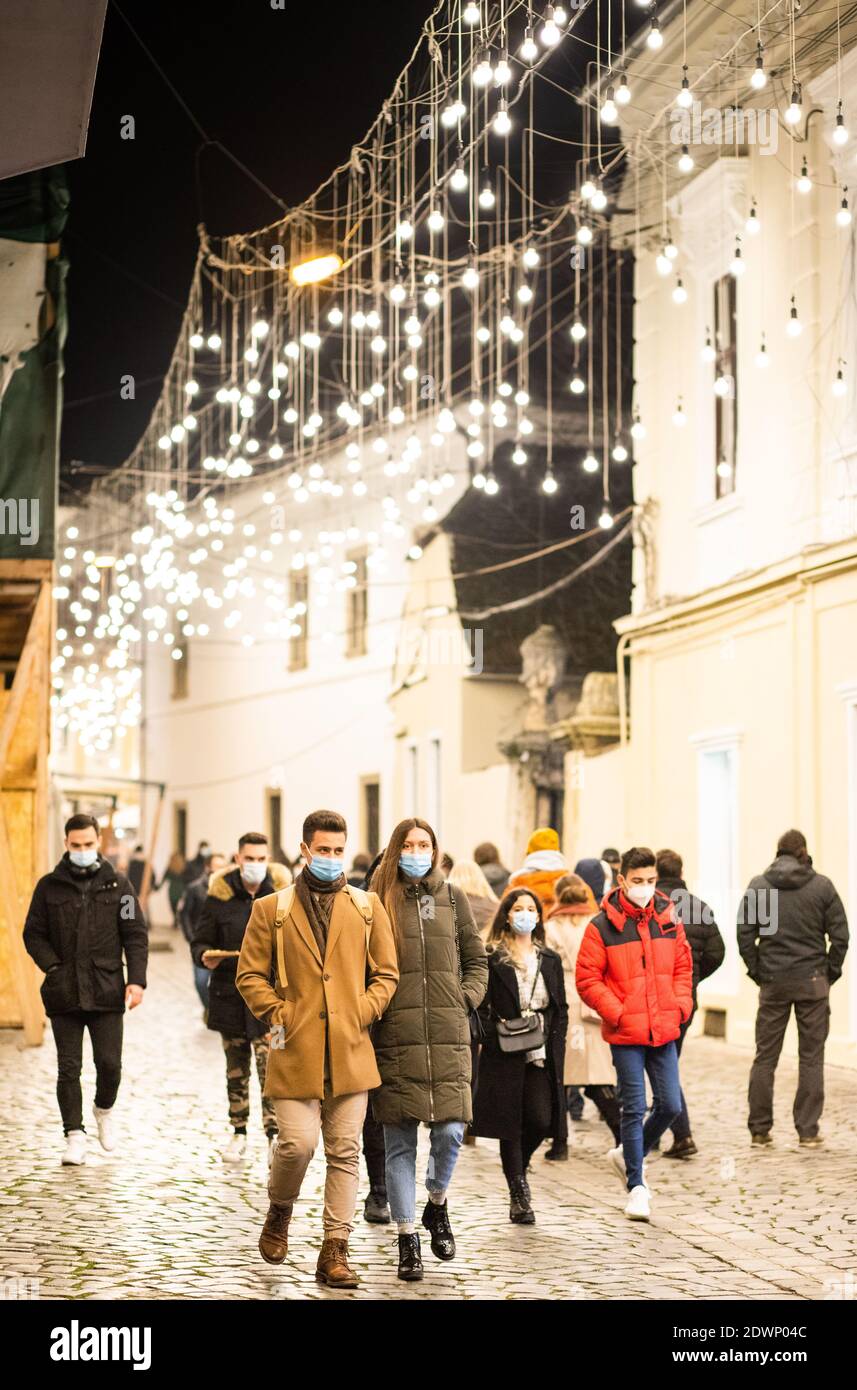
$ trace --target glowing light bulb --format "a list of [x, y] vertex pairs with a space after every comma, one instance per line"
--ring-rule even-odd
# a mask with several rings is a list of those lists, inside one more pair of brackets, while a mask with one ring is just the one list
[[588, 245], [592, 243], [593, 239], [593, 232], [591, 227], [587, 223], [582, 223], [577, 227], [576, 238], [581, 245]]
[[606, 124], [617, 124], [619, 117], [618, 109], [614, 97], [614, 89], [611, 84], [606, 90], [605, 99], [600, 110], [600, 118]]
[[683, 409], [681, 398], [679, 398], [676, 409], [672, 417], [673, 424], [678, 428], [682, 428], [686, 425], [687, 419], [686, 415]]
[[333, 306], [329, 311], [327, 317], [329, 323], [333, 326], [340, 326], [342, 323], [344, 318], [343, 311], [337, 306]]
[[189, 338], [189, 346], [196, 350], [202, 348], [204, 341], [203, 335], [199, 331], [195, 331]]
[[531, 287], [526, 284], [522, 284], [517, 291], [517, 298], [522, 303], [530, 303], [534, 297], [534, 293]]
[[716, 359], [716, 351], [711, 341], [710, 333], [707, 333], [704, 346], [700, 354], [704, 363], [713, 363]]
[[746, 268], [746, 264], [743, 259], [740, 244], [736, 243], [734, 254], [729, 267], [730, 273], [736, 278], [740, 278], [745, 272]]
[[835, 125], [832, 134], [832, 139], [833, 143], [840, 147], [844, 146], [849, 140], [849, 132], [844, 122], [844, 117], [842, 111], [842, 104], [840, 100], [838, 107]]
[[797, 125], [801, 119], [802, 113], [800, 87], [796, 83], [791, 92], [790, 103], [784, 114], [784, 118], [787, 123], [791, 125]]
[[569, 388], [574, 395], [582, 395], [585, 391], [585, 383], [580, 375], [574, 375], [569, 384]]
[[512, 127], [512, 122], [508, 112], [507, 102], [501, 98], [498, 109], [493, 121], [493, 129], [495, 133], [502, 136], [508, 135]]
[[468, 176], [460, 162], [454, 170], [450, 178], [450, 186], [457, 191], [463, 191], [467, 189], [468, 185]]
[[427, 224], [431, 232], [436, 233], [441, 231], [445, 224], [445, 219], [442, 213], [437, 209], [432, 209], [427, 220]]
[[590, 449], [584, 457], [582, 464], [583, 469], [588, 473], [596, 473], [599, 469], [599, 462]]
[[581, 186], [580, 191], [580, 196], [586, 201], [591, 201], [597, 186], [591, 178], [587, 177]]
[[665, 251], [661, 251], [656, 258], [656, 265], [657, 273], [662, 277], [668, 276], [672, 271], [672, 259], [666, 255]]
[[540, 41], [547, 47], [553, 47], [560, 42], [561, 34], [555, 18], [555, 6], [548, 4], [545, 11], [544, 23], [539, 34]]
[[631, 437], [636, 441], [640, 441], [646, 437], [646, 429], [638, 413], [635, 417], [630, 430]]
[[852, 214], [849, 207], [847, 197], [843, 196], [840, 206], [836, 214], [836, 221], [837, 225], [843, 228], [849, 226], [852, 220]]
[[625, 74], [623, 73], [620, 78], [619, 85], [616, 91], [615, 98], [617, 105], [624, 106], [629, 104], [631, 99], [631, 91]]
[[600, 514], [598, 520], [599, 527], [603, 529], [611, 529], [614, 523], [614, 519], [609, 507], [609, 503], [605, 500]]
[[652, 17], [651, 26], [646, 42], [649, 49], [655, 51], [660, 50], [663, 45], [663, 36], [661, 32], [658, 17]]
[[767, 352], [764, 332], [761, 337], [760, 348], [755, 357], [755, 365], [761, 369], [765, 369], [769, 364], [769, 357]]
[[688, 109], [693, 105], [693, 95], [690, 88], [686, 67], [681, 83], [681, 86], [676, 98], [676, 103], [680, 108]]
[[760, 92], [767, 84], [767, 78], [763, 64], [763, 51], [761, 43], [758, 43], [754, 70], [750, 80], [750, 84], [753, 89]]
[[207, 345], [212, 351], [218, 351], [222, 345], [222, 340], [219, 334], [213, 333], [208, 336]]
[[683, 145], [677, 162], [677, 166], [680, 172], [684, 174], [690, 173], [693, 169], [695, 163], [687, 145]]
[[545, 475], [542, 482], [542, 489], [546, 494], [551, 495], [555, 493], [558, 489], [558, 483], [552, 472], [548, 471]]
[[801, 194], [806, 195], [812, 191], [812, 182], [809, 175], [806, 159], [802, 161], [801, 173], [796, 182], [796, 188]]
[[687, 291], [683, 284], [681, 277], [679, 277], [672, 293], [673, 301], [677, 304], [681, 304], [685, 303], [688, 297]]
[[575, 342], [580, 342], [585, 338], [587, 329], [584, 324], [577, 318], [570, 327], [570, 335]]
[[497, 86], [502, 86], [508, 83], [512, 77], [512, 70], [509, 61], [508, 54], [505, 50], [500, 53], [500, 55], [494, 70], [494, 81]]
[[479, 273], [475, 266], [470, 265], [466, 268], [462, 276], [461, 282], [465, 289], [474, 289], [478, 287], [479, 281]]
[[533, 247], [528, 247], [524, 252], [522, 258], [523, 265], [527, 268], [534, 268], [539, 264], [540, 258], [539, 252]]
[[412, 224], [409, 220], [405, 219], [398, 224], [396, 231], [397, 240], [406, 241], [412, 238], [414, 229]]
[[837, 370], [836, 376], [832, 384], [832, 391], [835, 397], [843, 397], [847, 392], [847, 387], [841, 366]]
[[794, 295], [792, 296], [789, 317], [787, 322], [786, 329], [788, 336], [795, 338], [799, 336], [802, 332], [802, 325], [799, 319]]
[[525, 450], [518, 444], [513, 451], [511, 457], [514, 464], [518, 466], [523, 466], [527, 461], [528, 457]]
[[594, 211], [599, 212], [603, 211], [607, 206], [608, 199], [606, 194], [601, 187], [596, 187], [591, 199], [591, 205]]
[[463, 12], [463, 19], [465, 23], [471, 26], [479, 24], [481, 16], [479, 5], [473, 0], [469, 0]]
[[491, 209], [495, 204], [495, 195], [490, 183], [486, 180], [481, 189], [478, 197], [479, 205], [484, 209]]
[[628, 450], [620, 438], [617, 438], [612, 451], [612, 457], [615, 462], [622, 463], [626, 462], [628, 458]]
[[532, 27], [528, 26], [525, 31], [524, 39], [519, 52], [521, 59], [526, 62], [531, 63], [535, 61], [538, 56], [538, 47], [535, 41]]
[[761, 229], [761, 223], [757, 212], [756, 201], [753, 199], [748, 217], [745, 223], [745, 232], [750, 236], [758, 235]]
[[489, 52], [484, 49], [473, 71], [472, 76], [473, 84], [478, 87], [484, 87], [490, 84], [493, 78], [494, 74]]

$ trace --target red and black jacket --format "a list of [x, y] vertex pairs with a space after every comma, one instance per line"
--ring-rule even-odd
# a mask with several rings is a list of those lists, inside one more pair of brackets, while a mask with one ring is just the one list
[[600, 912], [588, 925], [579, 951], [576, 968], [576, 986], [581, 999], [602, 1017], [602, 1037], [613, 1044], [662, 1046], [678, 1037], [681, 1024], [690, 1017], [692, 1010], [692, 953], [670, 898], [657, 890], [645, 909], [636, 908], [616, 887], [604, 898]]

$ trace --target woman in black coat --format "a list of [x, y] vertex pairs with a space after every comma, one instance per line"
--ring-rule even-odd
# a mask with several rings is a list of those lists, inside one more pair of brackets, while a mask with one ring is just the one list
[[[541, 906], [538, 898], [525, 889], [514, 889], [502, 899], [486, 944], [489, 964], [488, 988], [479, 1012], [484, 1034], [474, 1106], [473, 1133], [500, 1140], [501, 1161], [510, 1192], [510, 1220], [517, 1224], [533, 1224], [535, 1220], [526, 1172], [532, 1155], [545, 1138], [553, 1133], [564, 1104], [563, 1072], [568, 1014], [562, 963], [558, 954], [546, 946]], [[544, 1047], [525, 1052], [503, 1052], [498, 1041], [497, 1020], [519, 1019], [526, 1009], [537, 1013], [543, 1025]]]

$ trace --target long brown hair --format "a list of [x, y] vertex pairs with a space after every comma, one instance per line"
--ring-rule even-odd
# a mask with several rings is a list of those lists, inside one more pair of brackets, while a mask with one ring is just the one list
[[399, 922], [405, 879], [399, 868], [399, 859], [404, 841], [412, 830], [419, 828], [427, 833], [432, 843], [432, 854], [431, 871], [436, 867], [439, 851], [435, 830], [425, 821], [415, 816], [399, 822], [392, 832], [388, 844], [372, 877], [370, 887], [380, 898], [392, 922], [397, 948], [400, 947]]
[[533, 932], [533, 939], [543, 945], [545, 944], [545, 935], [542, 905], [538, 895], [526, 888], [517, 888], [508, 892], [502, 899], [487, 936], [486, 945], [506, 949], [506, 937], [513, 934], [508, 921], [509, 912], [519, 898], [526, 895], [534, 901], [538, 918], [537, 924]]

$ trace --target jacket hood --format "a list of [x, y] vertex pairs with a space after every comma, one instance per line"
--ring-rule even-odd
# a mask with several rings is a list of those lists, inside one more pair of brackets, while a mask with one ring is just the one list
[[549, 849], [544, 849], [528, 853], [519, 873], [526, 873], [544, 871], [567, 870], [566, 862], [559, 850]]
[[771, 885], [779, 890], [793, 890], [801, 888], [815, 876], [815, 870], [810, 863], [800, 861], [790, 855], [782, 855], [777, 857], [765, 871], [763, 876]]
[[[230, 864], [212, 874], [208, 882], [208, 895], [223, 901], [229, 901], [234, 895], [233, 887], [228, 881], [228, 876], [239, 870], [236, 864]], [[273, 890], [277, 892], [290, 885], [293, 881], [291, 873], [286, 866], [275, 862], [269, 862], [267, 866], [267, 872], [273, 886]]]

